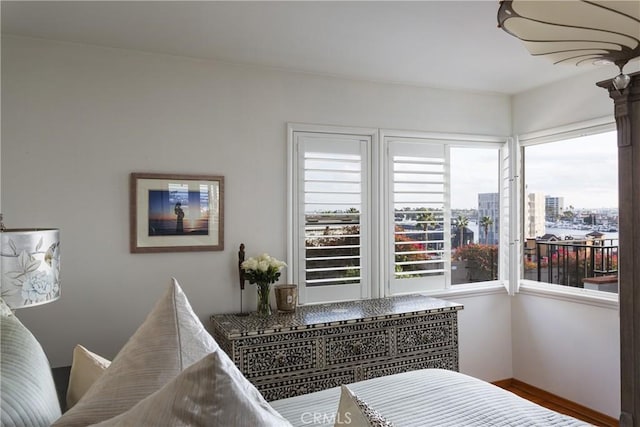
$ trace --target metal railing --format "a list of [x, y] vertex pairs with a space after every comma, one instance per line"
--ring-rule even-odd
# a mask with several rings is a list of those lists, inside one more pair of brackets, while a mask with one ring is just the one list
[[[525, 261], [535, 261], [537, 281], [583, 288], [583, 279], [588, 278], [609, 275], [617, 275], [618, 255], [617, 239], [595, 239], [593, 240], [535, 241], [535, 248], [525, 248]], [[526, 271], [524, 276], [531, 276], [530, 270], [528, 275]]]

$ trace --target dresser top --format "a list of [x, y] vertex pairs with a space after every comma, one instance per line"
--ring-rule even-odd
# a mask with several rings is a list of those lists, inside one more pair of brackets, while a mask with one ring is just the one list
[[294, 313], [275, 313], [267, 317], [261, 317], [253, 313], [243, 316], [235, 314], [227, 314], [213, 315], [210, 319], [217, 330], [228, 338], [307, 329], [393, 318], [405, 317], [429, 313], [453, 311], [462, 309], [464, 305], [417, 294], [384, 298], [312, 305], [298, 306]]

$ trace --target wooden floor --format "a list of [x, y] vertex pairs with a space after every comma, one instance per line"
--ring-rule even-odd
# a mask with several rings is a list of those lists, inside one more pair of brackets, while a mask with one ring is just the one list
[[579, 419], [596, 426], [611, 427], [618, 427], [619, 423], [616, 419], [597, 412], [585, 407], [527, 384], [515, 379], [510, 379], [494, 382], [494, 384], [528, 400], [550, 409], [573, 417]]

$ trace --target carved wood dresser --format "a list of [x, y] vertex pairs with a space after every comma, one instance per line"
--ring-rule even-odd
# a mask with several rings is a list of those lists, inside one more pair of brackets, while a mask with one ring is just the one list
[[458, 339], [457, 312], [463, 305], [420, 295], [406, 295], [388, 298], [316, 305], [300, 306], [292, 313], [278, 313], [265, 318], [252, 314], [248, 316], [225, 314], [211, 316], [214, 338], [244, 374], [269, 401], [290, 397], [371, 378], [424, 368], [441, 368], [458, 371]]

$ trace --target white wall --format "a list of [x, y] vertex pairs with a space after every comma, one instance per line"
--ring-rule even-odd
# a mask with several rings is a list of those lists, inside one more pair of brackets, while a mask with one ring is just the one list
[[[286, 122], [299, 122], [497, 135], [510, 135], [510, 99], [501, 95], [458, 92], [339, 79], [128, 51], [4, 36], [2, 40], [2, 205], [8, 226], [59, 226], [62, 240], [62, 298], [54, 303], [17, 312], [19, 316], [43, 344], [53, 366], [69, 365], [73, 346], [78, 342], [111, 359], [144, 318], [158, 296], [167, 288], [171, 275], [177, 277], [200, 317], [205, 321], [211, 313], [239, 311], [239, 292], [236, 273], [238, 244], [245, 242], [249, 256], [266, 251], [283, 260], [286, 253]], [[225, 248], [224, 252], [130, 254], [128, 247], [128, 175], [133, 172], [221, 174], [225, 176]], [[509, 332], [503, 328], [496, 332], [490, 325], [503, 324], [506, 315], [500, 294], [465, 300], [467, 308], [461, 318], [461, 366], [472, 373], [489, 372], [492, 380], [511, 376]], [[255, 307], [251, 286], [245, 293], [246, 308]], [[487, 340], [498, 347], [486, 349]]]
[[608, 308], [532, 295], [518, 294], [512, 300], [513, 373], [517, 379], [615, 418], [620, 414], [620, 379], [619, 375], [620, 363], [619, 317], [617, 308]]
[[458, 312], [459, 330], [460, 372], [488, 381], [496, 381], [513, 377], [512, 359], [511, 298], [502, 288], [497, 292], [486, 295], [464, 296], [446, 296], [440, 298], [463, 304], [465, 308]]
[[[619, 331], [619, 318], [617, 308], [598, 307], [564, 300], [552, 299], [546, 296], [517, 294], [512, 301], [513, 374], [515, 378], [613, 417], [617, 418], [620, 412]], [[567, 80], [519, 94], [513, 97], [513, 125], [515, 134], [533, 132], [609, 116], [613, 118], [613, 103], [606, 90], [597, 87], [595, 83], [615, 76], [618, 71], [613, 67], [605, 67]]]
[[[610, 79], [619, 73], [617, 67], [610, 65], [594, 69], [569, 79], [564, 80], [515, 95], [512, 99], [513, 131], [515, 135], [538, 131], [604, 117], [613, 117], [613, 103], [606, 90], [596, 86], [597, 82]], [[626, 74], [640, 70], [640, 61], [635, 61], [628, 64], [625, 68]]]

